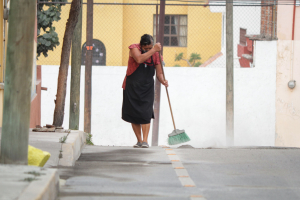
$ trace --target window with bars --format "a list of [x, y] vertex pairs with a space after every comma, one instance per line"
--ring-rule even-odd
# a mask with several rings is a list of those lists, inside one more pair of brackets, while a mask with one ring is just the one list
[[[164, 41], [163, 45], [166, 46], [173, 46], [186, 47], [187, 45], [187, 15], [165, 15], [164, 30]], [[154, 15], [153, 22], [154, 26], [153, 30], [153, 34], [155, 42], [156, 42], [156, 28], [160, 27], [159, 26], [158, 23], [156, 26], [156, 15]], [[159, 22], [159, 18], [157, 21]]]

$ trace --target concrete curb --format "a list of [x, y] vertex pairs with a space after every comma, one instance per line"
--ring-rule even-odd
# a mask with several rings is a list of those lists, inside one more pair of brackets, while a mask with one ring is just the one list
[[18, 199], [19, 200], [54, 200], [57, 198], [59, 190], [59, 177], [58, 173], [56, 169], [50, 169], [38, 168], [34, 171], [40, 172], [42, 175], [37, 178], [37, 180], [32, 181], [29, 185], [21, 194]]
[[41, 167], [18, 165], [0, 165], [0, 199], [7, 199], [30, 200], [54, 200], [57, 198], [59, 190], [59, 178], [58, 171], [55, 169], [39, 168]]
[[81, 131], [73, 130], [71, 130], [71, 131], [68, 135], [67, 139], [65, 143], [62, 143], [62, 157], [59, 161], [59, 165], [62, 166], [74, 166], [76, 161], [80, 156], [82, 150], [86, 143], [86, 133]]

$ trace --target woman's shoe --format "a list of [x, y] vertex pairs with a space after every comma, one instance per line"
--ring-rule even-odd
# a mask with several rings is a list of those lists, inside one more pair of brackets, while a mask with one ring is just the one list
[[141, 146], [143, 148], [149, 148], [149, 146], [147, 142], [143, 142]]
[[135, 148], [141, 148], [142, 147], [142, 143], [141, 142], [136, 142], [138, 143], [133, 146]]

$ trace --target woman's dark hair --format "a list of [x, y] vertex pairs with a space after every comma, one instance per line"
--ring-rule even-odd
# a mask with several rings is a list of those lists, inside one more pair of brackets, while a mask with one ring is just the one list
[[144, 34], [141, 38], [140, 43], [141, 46], [144, 46], [152, 44], [154, 41], [152, 36], [148, 34]]

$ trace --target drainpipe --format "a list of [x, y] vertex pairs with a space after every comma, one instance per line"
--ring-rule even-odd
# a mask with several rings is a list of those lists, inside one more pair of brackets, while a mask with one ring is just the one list
[[293, 16], [292, 32], [292, 48], [291, 63], [291, 78], [293, 81], [293, 76], [294, 60], [294, 45], [295, 29], [295, 22], [296, 6], [296, 0], [294, 0], [294, 3]]
[[276, 23], [276, 0], [274, 0], [273, 9], [272, 13], [273, 27], [272, 39], [273, 39], [277, 38], [275, 37], [276, 33], [275, 29]]
[[292, 34], [292, 39], [294, 42], [294, 38], [295, 26], [295, 20], [296, 6], [296, 0], [294, 0], [294, 4], [293, 17], [293, 21]]
[[296, 81], [294, 79], [293, 81], [293, 76], [294, 60], [294, 41], [295, 25], [295, 21], [296, 5], [296, 0], [294, 0], [294, 5], [293, 16], [292, 33], [292, 39], [291, 44], [292, 42], [292, 46], [291, 61], [290, 59], [291, 65], [290, 63], [291, 69], [291, 79], [288, 83], [288, 87], [291, 89], [294, 89], [296, 85]]

